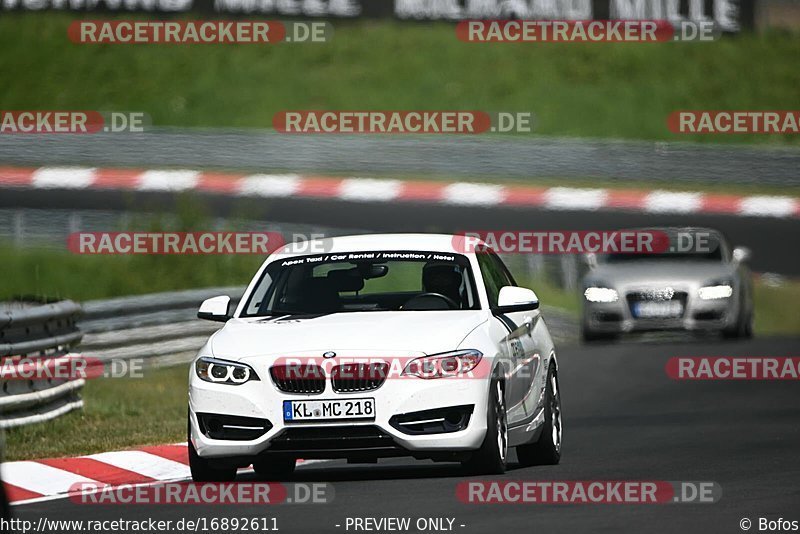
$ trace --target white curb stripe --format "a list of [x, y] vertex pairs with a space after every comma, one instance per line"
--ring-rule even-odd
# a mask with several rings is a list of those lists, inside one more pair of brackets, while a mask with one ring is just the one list
[[399, 196], [403, 182], [396, 180], [392, 180], [357, 178], [351, 178], [343, 181], [340, 187], [339, 198], [356, 201], [387, 201], [395, 199]]
[[105, 484], [96, 481], [67, 471], [32, 461], [20, 461], [2, 464], [2, 477], [3, 481], [14, 486], [43, 495], [50, 495], [58, 493], [66, 493], [73, 485], [83, 483], [104, 486]]
[[239, 187], [239, 194], [249, 196], [278, 197], [286, 197], [294, 195], [300, 186], [301, 177], [295, 174], [277, 175], [257, 174], [244, 177], [241, 179]]
[[465, 183], [451, 183], [444, 187], [442, 191], [442, 202], [450, 204], [467, 205], [495, 205], [503, 202], [506, 195], [506, 191], [504, 187], [500, 185], [491, 184], [471, 183], [463, 182]]
[[608, 194], [605, 189], [581, 189], [577, 188], [555, 187], [547, 190], [545, 194], [545, 206], [551, 209], [595, 210], [605, 207]]
[[791, 216], [798, 208], [797, 204], [793, 198], [789, 197], [765, 196], [751, 196], [741, 200], [739, 207], [739, 213], [743, 215], [783, 217]]
[[128, 470], [158, 480], [167, 480], [190, 477], [190, 470], [187, 465], [151, 454], [146, 452], [133, 450], [129, 451], [108, 452], [91, 455], [85, 457], [105, 463], [115, 467]]
[[200, 174], [198, 171], [186, 170], [149, 170], [142, 173], [139, 178], [139, 184], [137, 189], [143, 191], [182, 191], [196, 188]]
[[645, 211], [659, 213], [689, 213], [698, 211], [702, 207], [702, 193], [661, 191], [657, 190], [650, 193], [645, 200]]
[[35, 188], [56, 188], [83, 189], [90, 186], [94, 182], [96, 175], [96, 171], [94, 168], [72, 167], [43, 167], [36, 170], [32, 175], [32, 183]]

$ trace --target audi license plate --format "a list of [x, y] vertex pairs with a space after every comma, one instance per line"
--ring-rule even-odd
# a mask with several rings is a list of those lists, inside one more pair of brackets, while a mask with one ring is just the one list
[[283, 413], [285, 422], [312, 421], [339, 420], [375, 420], [375, 403], [374, 398], [357, 398], [359, 399], [326, 400], [283, 400]]
[[647, 301], [635, 303], [633, 309], [635, 316], [639, 318], [671, 318], [680, 317], [683, 313], [683, 306], [682, 302], [675, 300], [670, 301]]

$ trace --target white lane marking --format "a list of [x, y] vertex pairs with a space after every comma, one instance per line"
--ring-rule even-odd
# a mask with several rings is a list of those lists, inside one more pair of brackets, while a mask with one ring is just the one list
[[387, 201], [395, 199], [399, 196], [403, 182], [398, 180], [358, 178], [350, 178], [343, 181], [340, 186], [339, 197], [346, 200], [365, 201]]
[[34, 171], [32, 177], [32, 183], [35, 188], [58, 188], [83, 189], [92, 185], [96, 177], [96, 169], [92, 168], [78, 167], [43, 167]]
[[300, 176], [293, 174], [279, 175], [257, 174], [247, 176], [241, 179], [238, 194], [248, 196], [279, 197], [287, 197], [295, 194], [299, 187], [300, 183]]
[[480, 183], [459, 182], [447, 185], [442, 191], [442, 201], [449, 204], [470, 205], [495, 205], [503, 202], [506, 195], [506, 191], [504, 187], [500, 185]]
[[545, 194], [545, 207], [553, 209], [596, 210], [605, 206], [608, 194], [605, 189], [570, 188], [565, 187], [555, 187], [547, 190]]
[[108, 464], [115, 467], [125, 469], [158, 480], [167, 480], [190, 477], [190, 471], [187, 465], [146, 452], [133, 450], [101, 453], [85, 457]]
[[648, 194], [645, 199], [644, 207], [645, 211], [651, 212], [662, 213], [670, 212], [677, 213], [689, 213], [699, 211], [702, 206], [702, 193], [690, 192], [678, 192], [655, 190]]
[[793, 198], [789, 197], [775, 196], [750, 196], [742, 199], [739, 205], [741, 215], [758, 216], [786, 217], [793, 215], [798, 207], [797, 201]]
[[89, 484], [105, 486], [104, 484], [68, 471], [32, 461], [2, 463], [2, 478], [4, 482], [21, 488], [30, 491], [44, 495], [50, 495], [64, 493], [76, 484]]
[[148, 170], [139, 175], [139, 183], [137, 189], [144, 191], [181, 191], [195, 188], [197, 184], [200, 174], [198, 171], [186, 170]]

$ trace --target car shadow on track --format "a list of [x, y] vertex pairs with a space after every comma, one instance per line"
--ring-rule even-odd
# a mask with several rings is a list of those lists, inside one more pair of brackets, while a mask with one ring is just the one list
[[[457, 463], [429, 463], [408, 461], [408, 463], [348, 464], [343, 461], [325, 461], [298, 468], [292, 475], [280, 482], [340, 482], [382, 480], [398, 480], [440, 478], [480, 478], [480, 475], [472, 475], [467, 472]], [[246, 481], [259, 480], [256, 474], [252, 473], [245, 475], [240, 475], [236, 481]], [[507, 466], [506, 476], [523, 467], [514, 462]]]

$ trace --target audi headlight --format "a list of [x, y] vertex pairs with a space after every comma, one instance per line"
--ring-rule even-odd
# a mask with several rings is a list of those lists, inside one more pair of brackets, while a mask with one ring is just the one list
[[249, 366], [245, 364], [211, 358], [203, 358], [197, 360], [195, 366], [196, 373], [199, 378], [207, 382], [240, 385], [252, 380], [260, 380], [254, 370]]
[[701, 287], [698, 291], [698, 296], [703, 300], [712, 300], [728, 298], [732, 296], [733, 290], [731, 283], [715, 283], [717, 284]]
[[470, 372], [477, 367], [482, 358], [483, 354], [479, 351], [474, 349], [468, 349], [451, 352], [436, 354], [415, 359], [409, 362], [403, 371], [403, 375], [414, 376], [424, 379], [431, 379], [449, 377], [465, 374]]
[[615, 302], [619, 300], [618, 292], [614, 289], [603, 287], [588, 287], [584, 293], [584, 297], [591, 302], [599, 302], [606, 303]]

